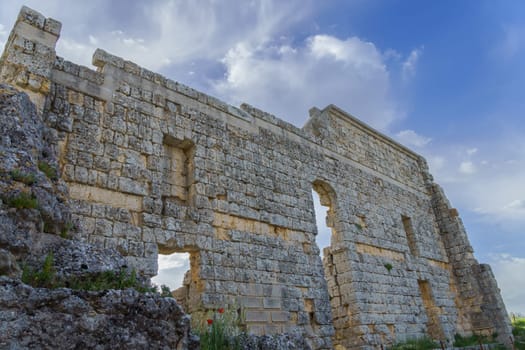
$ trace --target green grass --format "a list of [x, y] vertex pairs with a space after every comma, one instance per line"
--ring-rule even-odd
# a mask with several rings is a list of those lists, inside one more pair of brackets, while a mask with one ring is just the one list
[[440, 348], [440, 344], [437, 343], [427, 337], [421, 338], [408, 340], [404, 342], [400, 342], [391, 347], [390, 350], [429, 350], [433, 349]]
[[515, 341], [515, 349], [520, 350], [525, 350], [525, 317], [519, 317], [513, 316], [512, 319], [512, 324], [513, 328], [512, 331]]
[[44, 161], [40, 161], [39, 160], [38, 165], [39, 170], [43, 172], [50, 180], [54, 180], [58, 179], [58, 177], [56, 169], [48, 163]]
[[199, 335], [200, 339], [201, 350], [240, 350], [242, 341], [241, 336], [241, 318], [238, 311], [234, 306], [227, 308], [220, 308], [214, 311], [210, 311], [201, 315], [196, 314], [192, 319], [192, 329]]
[[37, 270], [33, 269], [27, 265], [23, 265], [22, 277], [22, 281], [25, 283], [35, 287], [48, 288], [56, 288], [57, 280], [55, 271], [54, 266], [54, 258], [52, 253], [49, 253], [46, 257], [43, 265], [41, 269]]
[[60, 237], [65, 239], [69, 239], [71, 238], [69, 234], [69, 231], [75, 226], [71, 223], [69, 222], [65, 224], [65, 225], [60, 232]]
[[[485, 335], [479, 335], [475, 334], [468, 336], [462, 336], [457, 333], [454, 337], [454, 341], [453, 346], [458, 347], [475, 346], [481, 343], [483, 344], [496, 343], [498, 335], [497, 333], [493, 333], [491, 336]], [[504, 345], [501, 349], [505, 349]], [[498, 350], [498, 347], [494, 348]]]
[[[75, 290], [98, 291], [113, 289], [123, 289], [132, 288], [142, 293], [149, 292], [158, 292], [156, 288], [148, 285], [144, 285], [137, 277], [135, 270], [128, 271], [124, 270], [117, 272], [108, 270], [103, 272], [80, 276], [70, 276], [66, 278], [59, 278], [56, 273], [53, 253], [48, 253], [40, 269], [34, 269], [28, 266], [27, 264], [23, 266], [22, 281], [27, 284], [39, 288], [70, 288]], [[161, 290], [162, 296], [172, 296], [167, 287], [163, 286]]]
[[144, 286], [137, 279], [136, 273], [133, 269], [130, 273], [122, 269], [120, 272], [110, 271], [105, 271], [101, 273], [77, 277], [71, 277], [66, 280], [61, 281], [61, 286], [76, 290], [97, 291], [112, 289], [122, 289], [133, 288], [140, 292], [153, 292], [157, 291], [154, 287]]
[[26, 192], [20, 192], [19, 194], [13, 197], [7, 199], [7, 204], [11, 207], [19, 209], [34, 209], [38, 208], [38, 202], [36, 198], [32, 195]]
[[34, 174], [30, 173], [24, 173], [18, 169], [14, 169], [11, 173], [11, 177], [14, 181], [21, 182], [29, 186], [30, 186], [36, 182], [36, 178]]

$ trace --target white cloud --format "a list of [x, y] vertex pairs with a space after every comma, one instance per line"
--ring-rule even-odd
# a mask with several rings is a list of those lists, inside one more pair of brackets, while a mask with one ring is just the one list
[[468, 150], [467, 148], [466, 154], [470, 156], [475, 154], [479, 151], [478, 150], [477, 148], [469, 148]]
[[521, 314], [525, 313], [525, 300], [523, 297], [523, 292], [525, 289], [525, 278], [523, 278], [523, 271], [525, 271], [525, 258], [512, 256], [508, 254], [491, 255], [491, 265], [499, 286], [508, 312], [521, 313]]
[[459, 172], [463, 174], [472, 174], [476, 173], [477, 170], [476, 167], [472, 161], [463, 161], [462, 163], [461, 161], [459, 168]]
[[430, 167], [436, 181], [444, 187], [454, 206], [476, 214], [476, 220], [500, 227], [501, 231], [506, 232], [518, 230], [525, 226], [525, 154], [523, 150], [525, 149], [524, 136], [518, 132], [514, 135], [494, 135], [490, 138], [478, 141], [479, 147], [469, 147], [456, 143], [448, 143], [445, 147], [443, 141], [432, 143], [433, 149], [426, 148], [422, 151], [428, 159]]
[[55, 0], [42, 1], [36, 0], [15, 0], [3, 3], [0, 23], [12, 23], [16, 19], [16, 15], [23, 4], [35, 9], [45, 15], [60, 20], [63, 24], [61, 36], [57, 46], [57, 53], [69, 60], [86, 65], [90, 65], [93, 52], [98, 46], [113, 54], [124, 57], [150, 69], [157, 71], [171, 64], [182, 64], [197, 59], [219, 60], [232, 47], [241, 41], [257, 45], [265, 42], [292, 27], [306, 18], [312, 8], [312, 0], [292, 0], [284, 2], [277, 0], [264, 0], [244, 2], [242, 7], [236, 0], [216, 1], [212, 0], [177, 1], [175, 0], [129, 1], [124, 6], [103, 0], [92, 0], [88, 2], [78, 2]]
[[423, 48], [419, 48], [417, 49], [413, 49], [410, 53], [405, 61], [403, 62], [402, 67], [402, 76], [405, 81], [415, 76], [417, 64], [423, 52]]
[[159, 270], [185, 266], [189, 260], [189, 253], [176, 253], [168, 255], [160, 254], [159, 255], [158, 262], [159, 266]]
[[190, 269], [189, 262], [189, 253], [173, 253], [175, 254], [168, 255], [158, 254], [158, 274], [152, 278], [152, 282], [157, 285], [167, 285], [172, 290], [179, 288], [182, 284], [185, 272]]
[[294, 46], [269, 43], [255, 47], [246, 43], [240, 43], [228, 52], [223, 61], [226, 67], [226, 79], [214, 82], [214, 91], [223, 98], [236, 104], [245, 101], [291, 122], [301, 124], [307, 119], [307, 112], [313, 105], [322, 108], [332, 103], [362, 119], [377, 128], [384, 129], [395, 120], [403, 117], [403, 113], [396, 106], [391, 95], [391, 83], [388, 71], [380, 51], [373, 44], [354, 37], [343, 40], [328, 35], [318, 35], [307, 38], [303, 43]]
[[409, 129], [405, 130], [402, 130], [396, 134], [396, 139], [406, 146], [409, 146], [422, 147], [428, 144], [431, 140], [431, 138], [428, 138], [418, 134], [414, 131]]

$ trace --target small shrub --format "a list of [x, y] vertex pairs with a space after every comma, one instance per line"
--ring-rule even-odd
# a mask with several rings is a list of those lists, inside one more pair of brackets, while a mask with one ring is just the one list
[[39, 270], [34, 270], [27, 265], [23, 265], [22, 277], [22, 281], [25, 283], [35, 287], [48, 288], [55, 288], [59, 286], [58, 284], [54, 267], [54, 258], [53, 253], [49, 253], [46, 257], [43, 264], [42, 268]]
[[362, 230], [363, 229], [362, 225], [358, 223], [354, 223], [354, 225], [358, 230]]
[[200, 338], [201, 350], [241, 350], [241, 335], [243, 334], [241, 330], [241, 318], [237, 309], [231, 307], [229, 308], [222, 308], [202, 314], [192, 318], [193, 327]]
[[385, 265], [384, 263], [384, 267], [388, 270], [389, 273], [391, 271], [393, 267], [392, 264], [388, 263], [387, 263]]
[[525, 350], [525, 318], [521, 317], [516, 317], [515, 314], [512, 318], [512, 333], [514, 337], [515, 344], [515, 349], [520, 350]]
[[79, 276], [69, 276], [66, 278], [58, 278], [54, 266], [54, 258], [51, 252], [46, 257], [43, 265], [41, 269], [35, 270], [27, 265], [23, 265], [22, 281], [34, 287], [49, 288], [60, 288], [64, 287], [77, 290], [98, 291], [112, 289], [123, 289], [132, 288], [142, 293], [149, 292], [156, 292], [155, 288], [142, 284], [137, 278], [135, 270], [130, 271], [122, 270], [118, 272], [108, 270], [101, 273]]
[[30, 186], [36, 182], [36, 178], [34, 174], [21, 172], [19, 169], [16, 169], [11, 172], [11, 177], [14, 181], [21, 182], [29, 186]]
[[40, 161], [38, 164], [38, 166], [39, 170], [43, 172], [50, 180], [56, 180], [58, 177], [56, 169], [48, 163], [44, 161]]
[[165, 285], [161, 285], [160, 288], [160, 295], [163, 297], [172, 297], [172, 295], [171, 291], [169, 287]]
[[66, 280], [62, 281], [62, 285], [69, 288], [77, 290], [98, 291], [112, 289], [123, 289], [132, 288], [142, 293], [149, 292], [155, 292], [155, 288], [143, 284], [137, 279], [135, 270], [128, 271], [122, 270], [119, 272], [109, 270], [100, 273], [82, 276], [71, 277]]
[[483, 344], [496, 342], [496, 338], [498, 337], [498, 333], [494, 331], [491, 336], [473, 334], [469, 336], [462, 336], [459, 334], [455, 334], [453, 345], [456, 347], [462, 347], [479, 345], [481, 343]]
[[60, 233], [60, 237], [65, 239], [69, 239], [70, 238], [69, 234], [69, 231], [73, 228], [73, 224], [69, 222], [62, 228], [62, 229]]
[[11, 207], [19, 209], [34, 209], [38, 208], [38, 202], [36, 198], [32, 195], [26, 192], [21, 192], [18, 195], [8, 199], [7, 204]]
[[402, 342], [397, 343], [389, 349], [393, 350], [428, 350], [435, 349], [440, 347], [440, 345], [431, 339], [427, 337], [422, 337], [424, 338], [412, 339]]

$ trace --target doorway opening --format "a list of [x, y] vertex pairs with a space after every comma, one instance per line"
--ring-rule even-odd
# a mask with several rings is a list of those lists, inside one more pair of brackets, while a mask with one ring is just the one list
[[202, 280], [200, 280], [199, 267], [200, 256], [199, 252], [173, 252], [171, 249], [167, 254], [163, 254], [159, 246], [158, 263], [158, 274], [152, 278], [152, 283], [160, 287], [165, 284], [170, 290], [172, 295], [183, 308], [186, 313], [191, 313], [198, 306], [203, 288]]

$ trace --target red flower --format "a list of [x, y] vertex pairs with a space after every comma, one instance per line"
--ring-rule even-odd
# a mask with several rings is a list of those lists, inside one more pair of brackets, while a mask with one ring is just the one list
[[212, 319], [208, 319], [207, 322], [208, 325], [212, 325], [213, 321]]
[[225, 311], [224, 308], [219, 308], [218, 311], [219, 314], [225, 313], [223, 312]]

